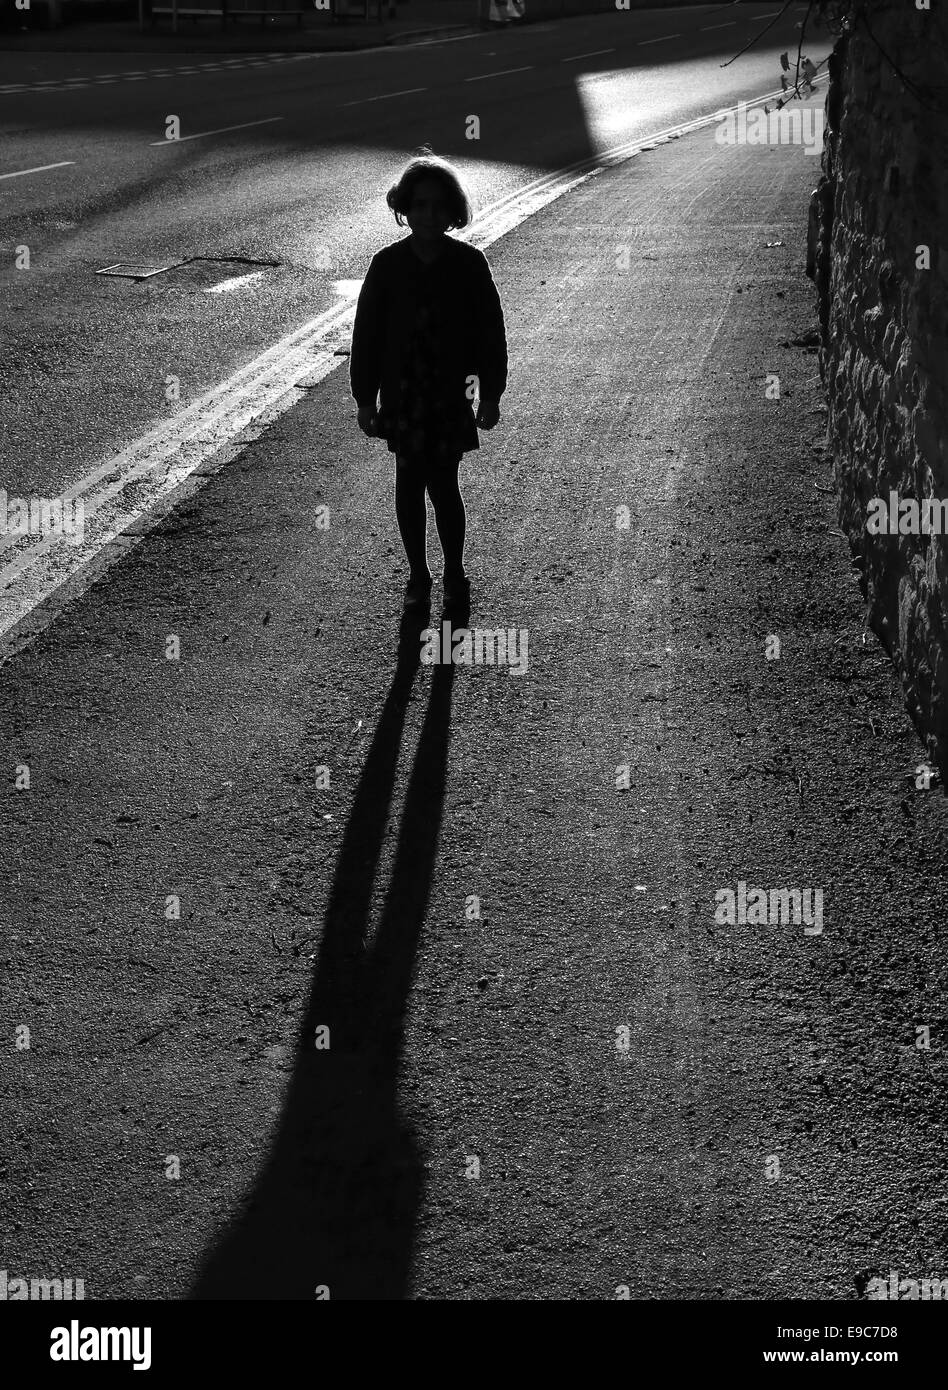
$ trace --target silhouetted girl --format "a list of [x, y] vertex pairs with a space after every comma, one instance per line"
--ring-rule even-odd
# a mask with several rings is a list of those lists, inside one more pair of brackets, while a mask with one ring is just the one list
[[[472, 219], [471, 202], [455, 169], [429, 151], [412, 160], [385, 198], [399, 226], [408, 223], [412, 234], [381, 249], [372, 259], [358, 300], [350, 359], [351, 390], [358, 407], [358, 425], [366, 435], [385, 438], [395, 458], [395, 512], [410, 569], [405, 607], [427, 606], [432, 588], [426, 548], [427, 513], [425, 491], [431, 499], [444, 557], [444, 593], [446, 606], [467, 604], [469, 585], [463, 563], [466, 517], [457, 475], [463, 453], [479, 447], [477, 427], [490, 431], [499, 420], [499, 402], [507, 381], [507, 351], [503, 311], [486, 257], [479, 249], [446, 234], [449, 229], [466, 227]], [[473, 411], [474, 377], [478, 382], [479, 409]]]

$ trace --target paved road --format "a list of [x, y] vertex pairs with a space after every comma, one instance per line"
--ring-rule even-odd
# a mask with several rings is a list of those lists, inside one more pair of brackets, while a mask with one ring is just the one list
[[[8, 1276], [84, 1278], [88, 1297], [428, 1297], [859, 1298], [873, 1276], [925, 1277], [942, 1267], [944, 1214], [945, 799], [916, 785], [921, 754], [888, 665], [862, 631], [862, 610], [828, 482], [803, 241], [814, 161], [797, 147], [721, 147], [707, 128], [597, 175], [496, 242], [489, 253], [508, 312], [513, 376], [501, 426], [466, 465], [475, 625], [528, 633], [527, 670], [420, 666], [418, 631], [399, 626], [401, 555], [391, 519], [388, 453], [355, 433], [344, 372], [331, 374], [0, 670], [0, 754], [5, 876], [0, 1033], [12, 1041], [0, 1070], [0, 1227]], [[321, 300], [307, 257], [317, 168], [341, 170], [326, 216], [358, 224], [361, 240], [331, 270], [356, 274], [385, 223], [358, 210], [397, 152], [388, 117], [371, 115], [328, 150], [259, 142], [155, 152], [193, 165], [156, 192], [148, 154], [86, 119], [72, 146], [116, 159], [71, 236], [48, 235], [49, 266], [13, 299], [36, 344], [29, 405], [5, 395], [6, 437], [64, 472], [152, 417], [133, 389], [158, 324], [169, 330], [162, 373], [194, 332], [207, 376], [228, 369]], [[61, 347], [55, 337], [111, 234], [114, 257], [166, 249], [184, 217], [216, 249], [261, 251], [295, 237], [299, 284], [281, 294], [277, 275], [246, 299], [110, 286]], [[741, 882], [824, 893], [823, 932], [719, 919], [716, 894]], [[617, 96], [579, 129], [567, 125], [511, 171], [495, 142], [482, 195], [538, 170], [572, 129], [571, 151], [631, 128]], [[721, 96], [674, 98], [684, 72], [718, 70], [707, 58], [597, 80], [596, 99], [650, 81], [677, 117]], [[235, 111], [233, 83], [262, 81], [257, 110], [301, 80], [289, 66], [221, 77], [214, 119]], [[406, 59], [435, 81], [449, 61], [469, 77], [481, 40]], [[36, 220], [69, 215], [36, 185], [11, 180]], [[84, 396], [112, 350], [122, 387]], [[482, 106], [516, 134], [508, 94]], [[554, 122], [559, 102], [525, 96], [522, 105]], [[99, 100], [88, 88], [52, 100]]]
[[[340, 302], [339, 282], [359, 280], [373, 252], [395, 230], [383, 196], [412, 147], [426, 140], [461, 163], [483, 208], [542, 174], [777, 85], [780, 51], [796, 43], [792, 10], [769, 34], [767, 43], [727, 69], [719, 67], [777, 12], [765, 5], [725, 12], [716, 7], [595, 17], [442, 44], [369, 53], [258, 59], [225, 55], [192, 72], [171, 72], [138, 55], [0, 55], [0, 175], [73, 161], [32, 175], [0, 179], [0, 237], [5, 327], [0, 365], [3, 484], [12, 495], [54, 495], [176, 409], [165, 401], [166, 377], [179, 378], [182, 405], [196, 398], [297, 326]], [[251, 267], [211, 265], [139, 283], [96, 276], [95, 271], [122, 261], [172, 262], [192, 257], [245, 257], [279, 265], [232, 290], [208, 292]], [[165, 142], [167, 116], [180, 117], [182, 143]], [[14, 268], [14, 248], [29, 246], [30, 271]], [[481, 120], [479, 142], [464, 138], [471, 113]]]

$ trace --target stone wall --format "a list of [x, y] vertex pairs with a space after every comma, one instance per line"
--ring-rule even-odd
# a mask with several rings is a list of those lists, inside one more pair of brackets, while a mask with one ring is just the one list
[[[849, 29], [835, 44], [827, 99], [822, 177], [811, 204], [810, 272], [818, 287], [822, 341], [820, 364], [828, 396], [828, 427], [843, 528], [848, 534], [868, 608], [868, 620], [898, 666], [909, 710], [934, 760], [948, 780], [948, 534], [869, 534], [872, 498], [899, 499], [948, 498], [948, 113], [948, 27], [943, 6], [932, 0], [932, 11], [918, 10], [914, 0], [848, 0]], [[887, 524], [907, 530], [911, 519], [906, 509]]]

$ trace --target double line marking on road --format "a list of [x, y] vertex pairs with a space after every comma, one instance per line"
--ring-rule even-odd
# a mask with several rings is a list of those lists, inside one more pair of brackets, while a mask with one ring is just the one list
[[[344, 360], [355, 315], [355, 301], [349, 297], [287, 335], [225, 380], [114, 456], [103, 461], [61, 494], [68, 500], [81, 500], [87, 522], [81, 545], [57, 533], [41, 537], [0, 537], [0, 663], [49, 624], [67, 603], [79, 596], [185, 497], [191, 495], [206, 481]], [[489, 205], [462, 237], [483, 250], [546, 205], [607, 168], [616, 166], [643, 150], [718, 122], [725, 111], [738, 111], [737, 105], [620, 144], [540, 177]], [[745, 103], [750, 107], [781, 96], [777, 90]], [[131, 489], [135, 499], [131, 511], [123, 498]]]
[[285, 54], [224, 60], [184, 67], [163, 68], [119, 73], [94, 74], [73, 78], [65, 77], [43, 81], [0, 84], [0, 95], [52, 92], [99, 85], [108, 85], [120, 82], [170, 78], [180, 75], [204, 75], [215, 72], [226, 72], [253, 67], [272, 66], [280, 63], [315, 60], [326, 55], [317, 53]]

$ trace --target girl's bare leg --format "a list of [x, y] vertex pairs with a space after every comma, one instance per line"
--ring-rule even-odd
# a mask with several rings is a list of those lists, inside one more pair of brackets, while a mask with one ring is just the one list
[[395, 499], [396, 518], [409, 565], [412, 580], [430, 580], [430, 572], [428, 567], [426, 541], [427, 521], [424, 472], [400, 456], [396, 456]]
[[450, 579], [459, 579], [464, 575], [463, 556], [466, 533], [466, 513], [463, 498], [459, 488], [458, 471], [461, 459], [442, 465], [428, 477], [428, 492], [434, 506], [437, 529], [444, 556], [445, 576]]

